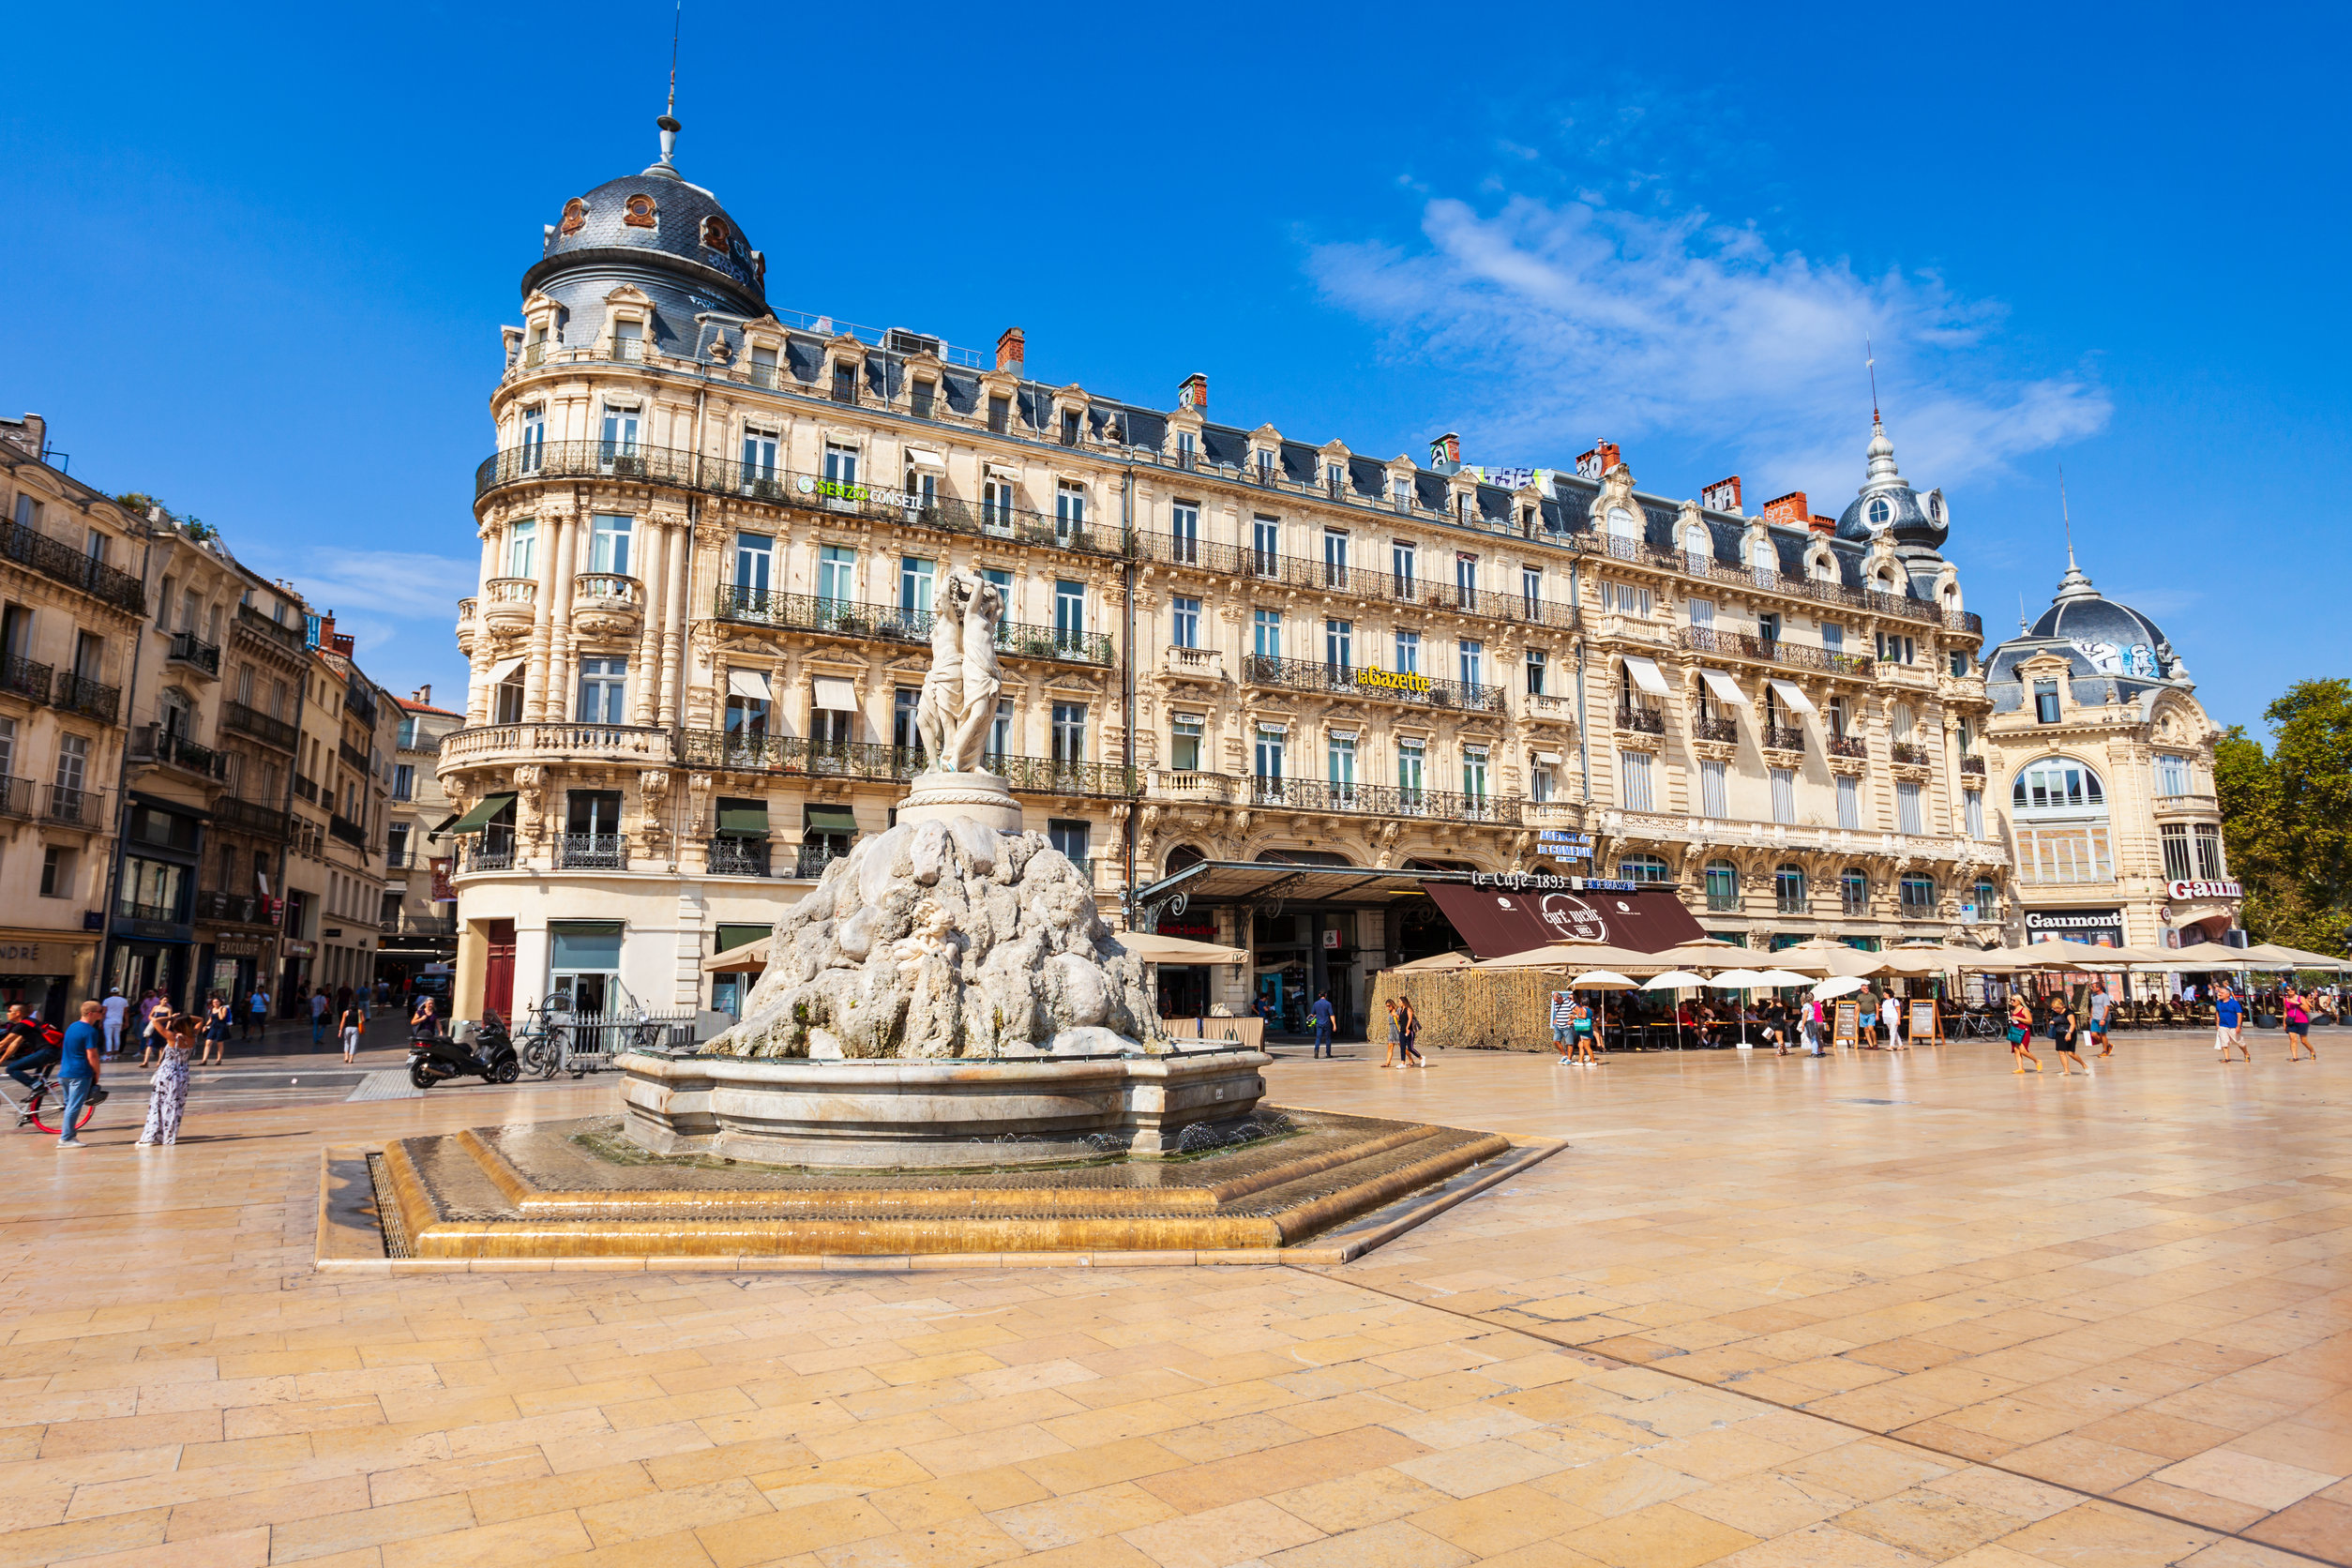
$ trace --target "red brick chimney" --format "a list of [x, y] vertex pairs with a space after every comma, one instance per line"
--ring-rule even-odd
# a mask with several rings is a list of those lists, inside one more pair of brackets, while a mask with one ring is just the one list
[[1205, 415], [1208, 394], [1208, 381], [1205, 374], [1197, 372], [1187, 377], [1179, 386], [1179, 407]]
[[1710, 509], [1738, 514], [1742, 507], [1741, 476], [1735, 475], [1705, 487], [1701, 492], [1701, 505]]
[[1016, 374], [1022, 373], [1025, 357], [1025, 335], [1019, 327], [1009, 327], [1000, 336], [996, 347], [996, 367], [999, 371], [1009, 371]]
[[1767, 523], [1793, 527], [1809, 524], [1811, 515], [1806, 492], [1795, 491], [1766, 503], [1758, 516]]

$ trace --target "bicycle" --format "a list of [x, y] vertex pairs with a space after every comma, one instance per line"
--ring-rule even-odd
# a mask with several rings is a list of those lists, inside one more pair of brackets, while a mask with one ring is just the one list
[[[44, 1101], [54, 1087], [53, 1079], [41, 1077], [24, 1093], [25, 1098], [21, 1101], [8, 1092], [15, 1080], [0, 1075], [0, 1101], [16, 1114], [16, 1125], [20, 1128], [29, 1122], [39, 1132], [54, 1136], [60, 1129], [52, 1123], [62, 1123], [64, 1117], [53, 1109], [45, 1112]], [[83, 1102], [81, 1116], [74, 1128], [77, 1133], [88, 1124], [95, 1113], [97, 1103], [95, 1095]], [[62, 1103], [63, 1093], [59, 1092], [57, 1101]]]
[[520, 1059], [524, 1068], [544, 1079], [551, 1079], [563, 1068], [567, 1052], [567, 1032], [565, 1026], [541, 1020], [526, 1030], [518, 1043]]

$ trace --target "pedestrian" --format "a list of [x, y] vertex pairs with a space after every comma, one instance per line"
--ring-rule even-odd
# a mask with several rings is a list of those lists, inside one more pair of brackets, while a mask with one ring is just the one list
[[1806, 1054], [1818, 1057], [1822, 1052], [1822, 1036], [1824, 1014], [1824, 1003], [1820, 999], [1809, 997], [1802, 1006], [1802, 1037]]
[[78, 1137], [78, 1126], [85, 1109], [98, 1095], [101, 1072], [103, 1006], [95, 999], [81, 1003], [79, 1019], [66, 1030], [61, 1047], [62, 1056], [55, 1078], [63, 1092], [58, 1146], [61, 1150], [85, 1147]]
[[1859, 1007], [1857, 1043], [1859, 1048], [1878, 1049], [1876, 1036], [1878, 999], [1874, 990], [1866, 987], [1857, 998]]
[[1594, 1050], [1595, 1024], [1591, 1010], [1580, 996], [1575, 998], [1570, 1016], [1571, 1039], [1576, 1050], [1575, 1065], [1591, 1067], [1599, 1065]]
[[265, 988], [257, 985], [249, 999], [248, 1018], [252, 1031], [265, 1033], [270, 1004], [270, 999]]
[[432, 997], [428, 995], [421, 998], [411, 1020], [412, 1036], [415, 1039], [430, 1041], [438, 1037], [439, 1028]]
[[1313, 1021], [1314, 1039], [1311, 1057], [1334, 1057], [1333, 1041], [1334, 1011], [1327, 991], [1319, 992], [1310, 1009]]
[[2234, 1047], [2250, 1064], [2251, 1054], [2242, 1038], [2243, 1005], [2226, 983], [2216, 988], [2215, 1016], [2216, 1021], [2215, 1049], [2222, 1053], [2221, 1059], [2226, 1065], [2231, 1060], [2229, 1053]]
[[2043, 1071], [2043, 1064], [2030, 1049], [2034, 1021], [2022, 991], [2010, 997], [2007, 1037], [2016, 1063], [2013, 1071], [2021, 1074], [2026, 1071], [2025, 1063], [2031, 1062], [2036, 1073]]
[[1388, 1030], [1386, 1053], [1380, 1066], [1384, 1070], [1393, 1067], [1399, 1057], [1403, 1033], [1403, 1016], [1398, 1001], [1392, 996], [1385, 1004]]
[[61, 1046], [52, 1044], [40, 1020], [31, 1016], [23, 1003], [8, 1005], [5, 1026], [0, 1026], [0, 1063], [8, 1063], [6, 1070], [23, 1087], [32, 1090], [47, 1069], [54, 1067], [62, 1058]]
[[1426, 1063], [1417, 1048], [1417, 1039], [1420, 1029], [1419, 1018], [1409, 998], [1400, 998], [1403, 1026], [1400, 1040], [1400, 1054], [1399, 1066], [1409, 1065], [1425, 1069]]
[[[202, 1020], [190, 1015], [166, 1015], [161, 1059], [151, 1080], [150, 1104], [137, 1147], [170, 1146], [175, 1144], [188, 1087], [190, 1052], [197, 1048]], [[216, 994], [212, 1004], [225, 1013], [226, 1003]]]
[[173, 1010], [161, 1004], [160, 998], [150, 998], [154, 1004], [144, 1006], [141, 1033], [142, 1058], [141, 1066], [143, 1070], [148, 1067], [161, 1049], [164, 1038], [163, 1030]]
[[1558, 1065], [1571, 1065], [1574, 1060], [1572, 1044], [1575, 1006], [1571, 992], [1564, 990], [1552, 992], [1549, 1016], [1550, 1025], [1555, 1047], [1559, 1053]]
[[122, 1054], [124, 1027], [130, 1004], [118, 987], [111, 988], [102, 1004], [104, 1019], [105, 1055], [109, 1061], [117, 1059]]
[[[191, 1036], [201, 1036], [202, 1044], [199, 1064], [225, 1065], [225, 1054], [232, 1026], [232, 1009], [226, 998], [216, 992], [208, 1003], [205, 1016], [200, 1020], [191, 1018], [189, 1026]], [[169, 1032], [168, 1027], [169, 1012], [168, 1008], [158, 1015], [167, 1020], [166, 1026], [158, 1031], [160, 1042], [168, 1047]]]
[[2290, 1047], [2290, 1061], [2299, 1060], [2299, 1050], [2309, 1050], [2312, 1060], [2316, 1060], [2315, 1048], [2312, 1046], [2309, 1034], [2313, 999], [2306, 993], [2299, 991], [2291, 982], [2284, 989], [2282, 996], [2283, 1023]]
[[139, 1026], [143, 1050], [146, 1047], [146, 1040], [152, 1017], [160, 1004], [160, 994], [152, 987], [143, 991], [138, 1006]]
[[313, 990], [309, 999], [309, 1007], [312, 1027], [312, 1035], [314, 1047], [324, 1043], [328, 1023], [329, 1005], [324, 992]]
[[1903, 1029], [1903, 1018], [1904, 999], [1893, 994], [1891, 988], [1880, 1008], [1880, 1025], [1886, 1040], [1886, 1048], [1892, 1051], [1906, 1049]]
[[341, 1013], [337, 1022], [338, 1036], [341, 1045], [343, 1060], [348, 1063], [354, 1062], [365, 1026], [367, 1010], [354, 1003]]
[[2088, 1002], [2088, 1033], [2092, 1043], [2099, 1048], [2097, 1054], [2103, 1058], [2114, 1054], [2109, 1033], [2109, 1019], [2115, 1003], [2102, 980], [2094, 980]]
[[2048, 1029], [2061, 1067], [2061, 1077], [2070, 1076], [2072, 1067], [2079, 1064], [2086, 1076], [2095, 1076], [2090, 1064], [2081, 1062], [2078, 1051], [2079, 1038], [2079, 1021], [2071, 999], [2066, 992], [2060, 991], [2053, 1006]]

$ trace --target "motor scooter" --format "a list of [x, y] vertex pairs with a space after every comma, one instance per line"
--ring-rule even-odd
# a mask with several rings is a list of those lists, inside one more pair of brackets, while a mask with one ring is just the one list
[[520, 1063], [505, 1027], [493, 1013], [474, 1029], [470, 1042], [437, 1037], [414, 1039], [407, 1063], [411, 1084], [421, 1090], [460, 1076], [478, 1076], [486, 1082], [513, 1083], [520, 1078]]

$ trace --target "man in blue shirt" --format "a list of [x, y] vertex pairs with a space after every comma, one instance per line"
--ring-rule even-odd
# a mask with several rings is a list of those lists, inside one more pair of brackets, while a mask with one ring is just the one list
[[1334, 1010], [1327, 992], [1320, 992], [1310, 1008], [1313, 1020], [1314, 1041], [1312, 1055], [1316, 1057], [1336, 1057], [1333, 1048], [1333, 1033]]
[[2251, 1052], [2242, 1040], [2243, 1007], [2241, 1003], [2225, 983], [2217, 988], [2215, 1049], [2222, 1053], [2224, 1063], [2230, 1061], [2229, 1051], [2235, 1046], [2247, 1062], [2251, 1063]]
[[58, 1146], [61, 1150], [85, 1148], [76, 1135], [77, 1126], [98, 1088], [104, 1040], [100, 1021], [103, 1016], [102, 1004], [93, 999], [81, 1004], [79, 1020], [66, 1029], [62, 1045], [62, 1059], [54, 1078], [64, 1095]]

